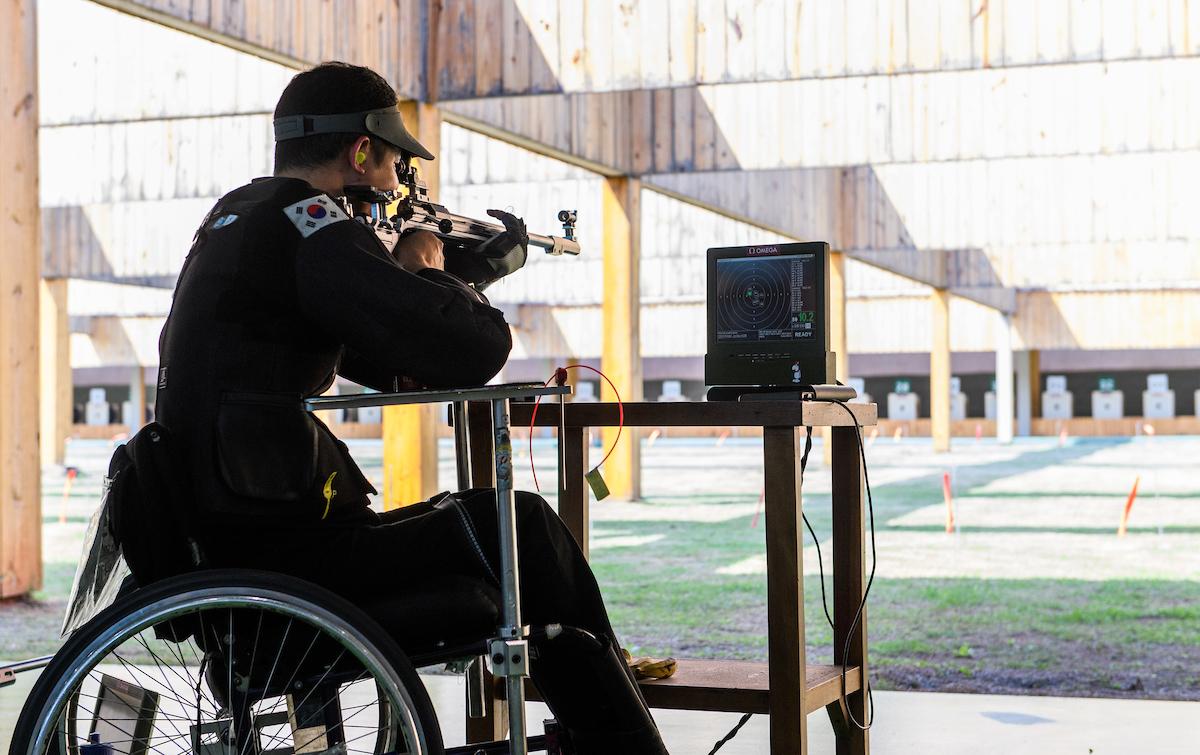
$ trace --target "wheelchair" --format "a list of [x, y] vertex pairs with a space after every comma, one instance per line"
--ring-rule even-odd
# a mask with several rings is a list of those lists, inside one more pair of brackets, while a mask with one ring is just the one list
[[[520, 620], [507, 413], [508, 399], [569, 392], [536, 384], [446, 392], [422, 392], [308, 400], [308, 408], [453, 401], [461, 484], [465, 480], [466, 400], [486, 400], [492, 403], [501, 539], [501, 590], [450, 576], [370, 605], [356, 605], [321, 587], [283, 574], [231, 569], [193, 571], [134, 589], [128, 578], [114, 601], [73, 632], [53, 658], [17, 664], [16, 672], [46, 666], [25, 703], [14, 731], [11, 755], [342, 755], [360, 753], [423, 755], [544, 751], [556, 755], [572, 752], [562, 732], [549, 720], [543, 736], [525, 736], [524, 690], [529, 642], [575, 642], [600, 650], [604, 643], [583, 630], [558, 625], [527, 627]], [[473, 670], [481, 683], [483, 657], [506, 684], [510, 738], [446, 749], [431, 700], [415, 669], [437, 665]], [[415, 617], [435, 615], [448, 610], [466, 627], [494, 627], [489, 636], [459, 636], [430, 630]]]

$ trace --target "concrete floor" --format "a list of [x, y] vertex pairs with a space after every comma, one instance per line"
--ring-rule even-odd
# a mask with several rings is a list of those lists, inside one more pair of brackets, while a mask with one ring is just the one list
[[[1184, 702], [899, 692], [878, 692], [874, 694], [878, 713], [869, 738], [874, 755], [911, 755], [915, 753], [986, 755], [1194, 755], [1200, 752], [1200, 703]], [[740, 714], [663, 711], [654, 712], [669, 750], [677, 755], [703, 755], [738, 722]], [[426, 676], [449, 745], [462, 743], [462, 680], [457, 676]], [[768, 716], [755, 716], [720, 751], [721, 755], [761, 755], [768, 751]], [[835, 753], [833, 731], [823, 712], [809, 716], [810, 755], [822, 755]], [[550, 714], [543, 705], [529, 704], [529, 721], [538, 723]]]
[[[871, 735], [871, 751], [877, 755], [924, 753], [983, 755], [1192, 755], [1200, 751], [1200, 703], [1186, 702], [980, 695], [904, 692], [877, 692], [875, 696], [878, 713]], [[670, 751], [678, 755], [703, 755], [739, 720], [738, 714], [656, 711], [656, 717]], [[464, 720], [462, 677], [435, 674], [424, 677], [439, 714], [447, 745], [462, 744]], [[768, 748], [768, 717], [755, 715], [736, 737], [720, 750], [721, 755], [762, 755]], [[34, 678], [24, 674], [16, 686], [0, 689], [0, 752], [7, 752], [14, 721]], [[810, 755], [822, 755], [835, 752], [832, 730], [824, 713], [810, 716]], [[540, 732], [540, 722], [549, 715], [544, 705], [530, 704], [528, 714], [532, 729]]]

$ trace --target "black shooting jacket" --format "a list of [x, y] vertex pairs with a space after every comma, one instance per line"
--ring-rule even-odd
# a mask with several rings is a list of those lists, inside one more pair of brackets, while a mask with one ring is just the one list
[[511, 349], [511, 334], [502, 314], [453, 275], [432, 269], [414, 275], [402, 269], [368, 227], [350, 218], [336, 201], [299, 179], [265, 177], [222, 197], [203, 222], [181, 271], [170, 312], [159, 340], [160, 366], [156, 404], [157, 420], [169, 430], [182, 502], [203, 526], [255, 520], [295, 527], [355, 519], [365, 513], [367, 492], [376, 492], [352, 460], [345, 445], [301, 405], [304, 398], [323, 394], [338, 374], [379, 391], [392, 391], [403, 377], [433, 388], [483, 385], [501, 369]]

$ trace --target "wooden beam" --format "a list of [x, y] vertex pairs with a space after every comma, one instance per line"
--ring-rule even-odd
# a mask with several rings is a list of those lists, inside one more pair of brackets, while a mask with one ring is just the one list
[[[382, 416], [384, 491], [384, 509], [392, 509], [426, 500], [439, 491], [436, 427], [440, 419], [441, 405], [384, 406]], [[402, 117], [411, 134], [437, 156], [440, 156], [440, 115], [437, 107], [406, 100], [401, 106]], [[429, 187], [429, 197], [436, 199], [439, 186], [439, 164], [418, 161], [421, 175]]]
[[[603, 255], [603, 290], [602, 319], [603, 325], [602, 370], [614, 384], [622, 400], [628, 402], [641, 401], [643, 396], [640, 342], [640, 181], [629, 178], [608, 178], [602, 185]], [[609, 458], [604, 471], [607, 484], [613, 495], [620, 498], [636, 499], [640, 497], [640, 432], [627, 428], [622, 434], [619, 444]], [[604, 448], [609, 448], [616, 439], [617, 428], [603, 429]], [[615, 397], [605, 381], [601, 381], [601, 396], [603, 401], [614, 401]]]
[[40, 226], [39, 215], [37, 62], [35, 0], [13, 0], [0, 5], [0, 28], [5, 29], [5, 44], [0, 50], [0, 173], [5, 178], [0, 183], [0, 237], [3, 241], [3, 258], [0, 267], [0, 598], [21, 596], [42, 586], [40, 473], [39, 462], [39, 308]]
[[1016, 296], [1016, 288], [1001, 286], [988, 287], [970, 286], [951, 286], [949, 290], [955, 296], [972, 301], [995, 310], [1002, 314], [1011, 315], [1017, 311]]
[[70, 337], [67, 304], [68, 280], [60, 279], [41, 279], [39, 290], [39, 314], [40, 421], [40, 453], [42, 466], [59, 465], [64, 463], [67, 437], [71, 432], [72, 412], [72, 377], [70, 359]]
[[[716, 171], [653, 175], [644, 178], [648, 188], [731, 219], [754, 225], [787, 238], [828, 241], [853, 259], [935, 288], [951, 288], [955, 294], [1002, 312], [1016, 311], [1016, 293], [1011, 287], [970, 285], [983, 276], [978, 270], [991, 270], [991, 263], [981, 249], [921, 249], [908, 244], [904, 225], [870, 167], [841, 169], [815, 168], [732, 172]], [[878, 224], [890, 229], [879, 236]]]
[[[550, 145], [631, 173], [671, 173], [713, 169], [766, 170], [793, 168], [889, 167], [951, 163], [975, 172], [975, 161], [1001, 161], [1034, 157], [1048, 160], [1049, 171], [1061, 170], [1061, 160], [1198, 149], [1200, 138], [1169, 129], [1149, 129], [1132, 118], [1125, 103], [1138, 97], [1160, 122], [1186, 121], [1195, 103], [1170, 85], [1148, 93], [1144, 85], [1147, 75], [1166, 82], [1182, 82], [1196, 77], [1200, 64], [1191, 56], [1153, 61], [1085, 62], [1064, 70], [1038, 66], [1010, 78], [990, 69], [965, 72], [902, 72], [884, 77], [852, 75], [833, 81], [796, 80], [767, 83], [724, 82], [699, 85], [651, 85], [615, 91], [607, 86], [588, 91], [442, 101], [447, 109], [502, 130], [541, 141], [546, 133], [554, 134]], [[636, 162], [634, 152], [650, 146], [641, 140], [606, 146], [584, 135], [604, 136], [608, 124], [634, 124], [644, 103], [670, 97], [672, 118], [655, 120], [653, 140], [664, 145], [692, 144], [694, 148], [661, 153], [665, 161]], [[1067, 87], [1094, 101], [1092, 109], [1073, 107], [1055, 93]], [[795, 103], [815, 103], [823, 118], [812, 123]], [[979, 204], [975, 191], [965, 192], [952, 183], [964, 204]], [[1144, 129], [1140, 140], [1128, 135], [1126, 129]], [[860, 113], [872, 113], [869, 129]], [[1016, 180], [1034, 178], [1024, 169]], [[1113, 124], [1096, 133], [1095, 123]]]
[[327, 60], [340, 60], [372, 68], [386, 78], [402, 97], [422, 98], [426, 96], [427, 53], [432, 36], [428, 29], [427, 11], [432, 3], [423, 1], [363, 0], [336, 3], [296, 2], [292, 0], [214, 0], [203, 2], [180, 2], [176, 0], [96, 0], [99, 4], [295, 69], [307, 68]]
[[940, 452], [950, 451], [950, 381], [951, 373], [950, 350], [950, 293], [943, 289], [934, 289], [931, 294], [932, 313], [931, 320], [932, 341], [930, 351], [930, 412], [934, 450]]

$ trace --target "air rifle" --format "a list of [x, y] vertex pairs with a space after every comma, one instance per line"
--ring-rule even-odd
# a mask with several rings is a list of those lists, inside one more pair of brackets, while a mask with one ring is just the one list
[[[419, 230], [430, 231], [441, 239], [448, 259], [461, 254], [470, 254], [484, 243], [506, 230], [501, 225], [455, 214], [430, 199], [426, 184], [419, 178], [415, 165], [398, 172], [402, 187], [401, 192], [382, 191], [369, 186], [349, 186], [345, 188], [347, 200], [355, 217], [396, 232], [400, 236]], [[547, 254], [558, 256], [565, 254], [576, 256], [580, 254], [580, 246], [575, 236], [577, 211], [564, 209], [558, 212], [558, 220], [562, 223], [563, 237], [528, 233], [530, 247], [543, 248]], [[389, 216], [389, 210], [394, 205], [394, 211]]]

